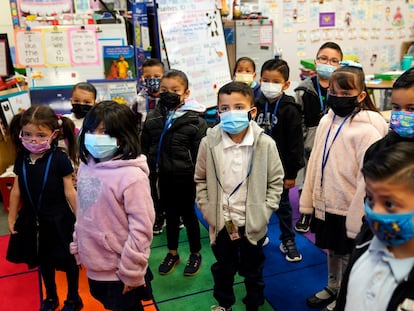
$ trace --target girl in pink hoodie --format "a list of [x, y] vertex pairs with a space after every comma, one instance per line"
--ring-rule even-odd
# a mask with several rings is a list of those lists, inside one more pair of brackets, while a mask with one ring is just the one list
[[128, 107], [112, 101], [103, 101], [92, 108], [85, 118], [79, 140], [79, 151], [82, 162], [78, 170], [77, 215], [73, 243], [71, 243], [71, 252], [75, 255], [77, 262], [86, 268], [91, 294], [104, 305], [105, 309], [121, 311], [144, 309], [137, 307], [148, 293], [150, 274], [148, 263], [152, 238], [152, 230], [155, 218], [148, 177], [149, 171], [145, 155], [141, 154], [139, 138], [134, 116]]

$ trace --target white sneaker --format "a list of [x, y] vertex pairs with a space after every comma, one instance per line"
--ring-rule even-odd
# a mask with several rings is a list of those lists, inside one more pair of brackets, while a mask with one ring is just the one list
[[210, 307], [210, 311], [232, 311], [232, 310], [231, 306], [230, 308], [226, 308], [221, 306], [215, 305], [214, 305]]
[[334, 301], [330, 303], [330, 304], [326, 306], [325, 310], [328, 311], [333, 311], [335, 309], [336, 305], [336, 300], [334, 300]]

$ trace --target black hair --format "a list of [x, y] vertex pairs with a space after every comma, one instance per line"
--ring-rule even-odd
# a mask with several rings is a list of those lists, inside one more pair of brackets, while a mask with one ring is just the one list
[[164, 66], [163, 62], [156, 58], [149, 58], [144, 61], [142, 65], [142, 69], [146, 67], [152, 67], [159, 66], [162, 70], [164, 73]]
[[187, 90], [189, 86], [189, 82], [186, 74], [182, 71], [174, 69], [171, 69], [165, 73], [161, 79], [161, 82], [163, 79], [170, 78], [177, 78], [181, 79], [185, 87], [185, 90]]
[[316, 55], [318, 56], [323, 49], [328, 49], [326, 48], [333, 49], [339, 52], [341, 57], [341, 61], [343, 58], [343, 53], [340, 47], [337, 43], [328, 41], [321, 45], [319, 49], [318, 50]]
[[104, 125], [106, 134], [117, 139], [119, 143], [119, 148], [115, 155], [120, 159], [136, 159], [141, 153], [140, 141], [135, 117], [132, 111], [127, 106], [111, 100], [107, 100], [99, 103], [92, 107], [84, 119], [81, 133], [79, 137], [79, 150], [81, 161], [87, 163], [90, 154], [85, 145], [85, 133], [93, 133], [102, 122]]
[[248, 57], [241, 57], [236, 61], [233, 72], [233, 77], [236, 73], [236, 71], [239, 64], [244, 61], [248, 62], [252, 64], [253, 69], [254, 73], [256, 70], [256, 66], [254, 60]]
[[[54, 110], [48, 106], [44, 105], [34, 105], [27, 110], [22, 113], [20, 120], [20, 131], [22, 127], [30, 123], [37, 126], [46, 126], [52, 131], [58, 130], [59, 134], [55, 137], [51, 143], [51, 145], [58, 146], [58, 141], [62, 136], [67, 140], [68, 148], [67, 153], [74, 163], [78, 163], [77, 148], [75, 130], [75, 126], [72, 120], [66, 117], [61, 116], [55, 114]], [[12, 131], [14, 132], [18, 129], [16, 128]]]
[[8, 132], [9, 134], [12, 142], [15, 149], [16, 153], [18, 153], [24, 150], [24, 146], [22, 144], [20, 137], [21, 125], [21, 121], [22, 113], [17, 113], [19, 114], [14, 115], [10, 122], [9, 121]]
[[338, 85], [341, 89], [348, 90], [356, 89], [360, 92], [364, 91], [366, 92], [366, 96], [362, 102], [358, 105], [357, 112], [364, 110], [369, 110], [379, 112], [378, 108], [376, 106], [372, 101], [365, 84], [365, 75], [363, 69], [358, 67], [350, 66], [341, 66], [336, 69], [333, 73], [329, 81], [329, 85], [328, 90], [334, 90], [334, 84]]
[[281, 59], [269, 59], [262, 65], [261, 72], [261, 76], [262, 76], [264, 71], [271, 71], [275, 70], [282, 74], [283, 77], [285, 81], [289, 81], [289, 67], [286, 61], [285, 61]]
[[414, 86], [414, 67], [406, 71], [397, 78], [393, 85], [393, 90], [400, 89], [408, 89]]
[[255, 106], [254, 105], [254, 95], [253, 91], [251, 87], [245, 83], [241, 82], [233, 81], [224, 85], [219, 89], [218, 94], [218, 99], [221, 94], [224, 94], [229, 95], [233, 93], [239, 93], [243, 95], [244, 96], [249, 98], [251, 103], [251, 107]]
[[374, 181], [381, 181], [388, 180], [394, 183], [407, 183], [414, 192], [414, 146], [413, 142], [399, 142], [379, 150], [368, 155], [361, 170], [364, 177]]
[[95, 86], [88, 82], [80, 82], [76, 84], [75, 84], [72, 89], [72, 96], [76, 89], [79, 89], [87, 91], [91, 93], [93, 93], [94, 98], [96, 101], [97, 91], [95, 87]]

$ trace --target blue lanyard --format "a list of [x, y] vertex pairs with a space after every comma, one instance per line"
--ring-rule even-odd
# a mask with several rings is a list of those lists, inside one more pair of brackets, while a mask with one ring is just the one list
[[328, 132], [325, 141], [323, 153], [322, 158], [322, 162], [321, 169], [322, 167], [321, 178], [321, 186], [322, 186], [324, 171], [328, 158], [329, 157], [331, 148], [339, 134], [348, 118], [354, 114], [352, 113], [345, 117], [343, 121], [342, 121], [333, 138], [332, 142], [328, 148], [328, 145], [327, 147], [330, 134], [336, 115], [334, 115]]
[[[271, 136], [273, 131], [274, 123], [276, 117], [276, 113], [278, 109], [279, 103], [282, 97], [283, 97], [283, 93], [278, 99], [275, 104], [275, 105], [272, 116], [271, 117], [270, 126], [269, 124], [270, 131], [265, 125], [265, 133]], [[267, 100], [266, 101], [264, 115], [264, 120], [266, 120], [268, 111], [268, 108], [269, 104]]]
[[[316, 77], [316, 81], [318, 93], [318, 97], [319, 97], [321, 111], [324, 115], [325, 114], [327, 110], [323, 101], [322, 96], [321, 90], [318, 77]], [[328, 92], [326, 96], [326, 101], [327, 101], [329, 94], [328, 96]]]
[[156, 169], [158, 173], [159, 162], [160, 160], [161, 148], [163, 140], [164, 137], [167, 131], [171, 126], [173, 122], [173, 118], [174, 112], [170, 112], [170, 114], [167, 119], [164, 125], [162, 133], [161, 133], [158, 145], [157, 151], [156, 168]]
[[35, 205], [31, 194], [28, 185], [27, 178], [26, 165], [26, 161], [23, 161], [23, 177], [26, 190], [31, 204], [35, 210], [36, 216], [36, 218], [41, 206], [42, 198], [46, 183], [49, 172], [51, 161], [53, 154], [53, 152], [51, 152], [48, 158], [45, 170], [42, 187], [37, 203], [37, 206]]

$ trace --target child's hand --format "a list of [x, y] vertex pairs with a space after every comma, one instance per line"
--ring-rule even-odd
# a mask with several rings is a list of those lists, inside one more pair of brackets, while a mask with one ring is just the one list
[[285, 179], [284, 182], [284, 189], [290, 189], [294, 187], [295, 185], [295, 179]]
[[136, 288], [137, 287], [133, 287], [126, 285], [124, 285], [124, 288], [122, 294], [125, 294], [130, 291]]
[[18, 232], [14, 230], [15, 221], [13, 221], [9, 220], [8, 223], [9, 232], [12, 234], [14, 234], [18, 233]]

